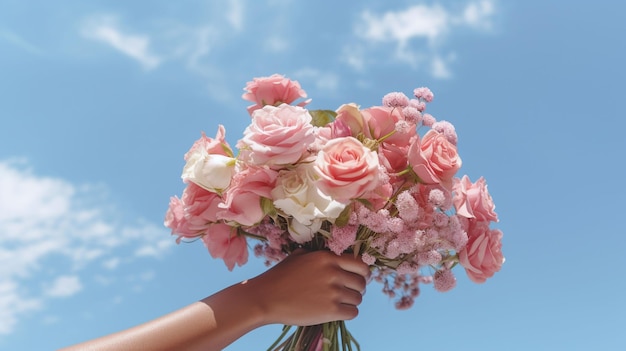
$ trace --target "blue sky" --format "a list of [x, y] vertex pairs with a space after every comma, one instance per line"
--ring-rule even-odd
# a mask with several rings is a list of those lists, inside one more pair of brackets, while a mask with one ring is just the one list
[[[168, 1], [137, 2], [0, 0], [0, 323], [0, 350], [50, 350], [136, 325], [176, 309], [265, 270], [261, 260], [252, 257], [247, 265], [229, 272], [221, 261], [212, 260], [201, 243], [177, 245], [162, 224], [170, 196], [181, 194], [182, 156], [202, 131], [214, 136], [218, 124], [225, 124], [227, 139], [234, 145], [249, 121], [241, 94], [247, 80], [279, 72], [299, 81], [313, 100], [311, 107], [333, 109], [350, 101], [365, 106], [378, 104], [385, 93], [429, 86], [436, 95], [429, 112], [456, 125], [463, 164], [461, 172], [475, 179], [484, 175], [497, 206], [507, 260], [502, 270], [484, 285], [473, 284], [458, 270], [458, 288], [443, 295], [426, 286], [412, 310], [398, 312], [375, 284], [370, 285], [359, 317], [347, 324], [366, 351], [390, 349], [425, 350], [618, 350], [625, 340], [626, 308], [622, 270], [626, 261], [616, 249], [626, 244], [620, 203], [625, 194], [618, 182], [626, 178], [624, 123], [626, 39], [625, 5], [615, 1], [504, 1], [500, 0], [299, 2], [290, 0]], [[227, 350], [248, 350], [270, 345], [281, 327], [268, 325], [244, 337]]]

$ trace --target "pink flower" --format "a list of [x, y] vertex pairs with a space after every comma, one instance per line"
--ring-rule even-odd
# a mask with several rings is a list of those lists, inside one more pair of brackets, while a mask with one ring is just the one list
[[384, 106], [393, 107], [407, 107], [409, 104], [409, 99], [404, 93], [400, 92], [392, 92], [387, 94], [383, 97], [383, 98], [382, 102]]
[[[255, 103], [247, 108], [251, 115], [255, 110], [260, 109], [267, 105], [277, 106], [283, 103], [290, 104], [300, 98], [306, 98], [307, 94], [301, 87], [297, 81], [293, 81], [281, 75], [275, 74], [269, 77], [254, 78], [253, 81], [248, 82], [244, 90], [247, 92], [242, 95], [242, 98]], [[310, 100], [299, 103], [298, 106], [304, 106], [310, 102]]]
[[492, 221], [497, 222], [498, 218], [495, 212], [495, 205], [488, 191], [485, 179], [482, 176], [476, 183], [472, 183], [467, 175], [464, 175], [462, 179], [455, 178], [453, 189], [455, 195], [453, 199], [454, 204], [457, 214], [467, 218], [474, 218], [479, 221]]
[[457, 145], [458, 141], [458, 137], [456, 133], [454, 125], [447, 121], [440, 121], [433, 123], [433, 124], [431, 128], [443, 134], [452, 144]]
[[171, 197], [168, 209], [166, 213], [164, 221], [164, 225], [172, 230], [172, 234], [179, 234], [178, 242], [181, 237], [193, 236], [197, 236], [190, 230], [189, 230], [187, 221], [184, 215], [184, 208], [182, 202], [179, 198], [175, 197]]
[[222, 258], [229, 270], [232, 270], [236, 264], [241, 266], [247, 262], [248, 256], [248, 252], [247, 243], [245, 237], [237, 235], [237, 228], [221, 223], [217, 223], [212, 225], [211, 225], [202, 239], [213, 258]]
[[361, 133], [364, 133], [365, 126], [365, 122], [363, 117], [359, 109], [359, 106], [353, 103], [345, 104], [339, 107], [340, 108], [336, 111], [338, 115], [334, 118], [336, 123], [340, 123], [344, 126], [351, 132], [351, 136], [356, 137]]
[[215, 193], [207, 190], [193, 183], [189, 183], [183, 193], [182, 200], [184, 207], [185, 215], [190, 229], [198, 232], [206, 230], [208, 225], [218, 220], [216, 215], [221, 198]]
[[225, 140], [225, 132], [224, 127], [220, 125], [215, 139], [208, 138], [203, 132], [201, 138], [196, 141], [184, 157], [186, 162], [181, 177], [186, 182], [192, 182], [210, 191], [220, 192], [228, 186], [235, 170], [235, 161], [232, 150]]
[[271, 198], [276, 209], [280, 210], [284, 214], [295, 219], [300, 224], [307, 226], [318, 220], [328, 220], [332, 222], [339, 216], [345, 207], [345, 204], [335, 200], [329, 195], [325, 193], [316, 186], [315, 176], [315, 172], [312, 165], [308, 163], [303, 163], [292, 169], [288, 170], [281, 170], [278, 175], [275, 188], [271, 192]]
[[378, 153], [380, 162], [385, 168], [389, 173], [396, 173], [405, 170], [407, 166], [408, 162], [407, 156], [408, 152], [408, 146], [399, 146], [394, 144], [388, 143], [383, 143], [379, 146]]
[[219, 206], [222, 210], [219, 211], [217, 215], [222, 220], [235, 222], [244, 226], [251, 226], [258, 223], [266, 216], [261, 206], [261, 198], [271, 198], [270, 192], [274, 187], [277, 175], [277, 172], [268, 168], [254, 167], [248, 167], [235, 174], [230, 186], [224, 194], [224, 200]]
[[317, 184], [323, 192], [329, 195], [334, 199], [341, 202], [345, 202], [362, 196], [367, 192], [371, 191], [378, 187], [379, 171], [379, 162], [377, 154], [364, 146], [361, 142], [352, 137], [345, 137], [330, 140], [318, 154], [314, 164], [314, 170], [319, 177]]
[[503, 235], [500, 230], [491, 230], [487, 222], [478, 222], [470, 221], [468, 233], [468, 241], [464, 249], [459, 252], [459, 261], [465, 269], [468, 276], [471, 280], [477, 283], [482, 283], [499, 271], [504, 262], [504, 258], [501, 249], [502, 244], [501, 241]]
[[426, 87], [421, 87], [419, 88], [414, 89], [414, 95], [416, 98], [425, 100], [426, 102], [430, 102], [434, 99], [434, 95], [430, 89]]
[[446, 292], [452, 289], [456, 286], [456, 279], [454, 275], [451, 270], [447, 269], [439, 269], [434, 275], [433, 279], [434, 287], [437, 291], [442, 292]]
[[331, 236], [326, 242], [328, 248], [337, 255], [341, 255], [345, 250], [352, 246], [355, 242], [358, 226], [356, 225], [347, 225], [342, 227], [336, 226], [332, 226], [331, 231]]
[[462, 164], [460, 156], [458, 155], [456, 146], [448, 141], [444, 135], [434, 130], [429, 130], [422, 140], [415, 139], [409, 149], [408, 160], [413, 170], [422, 181], [427, 184], [439, 184], [450, 190], [452, 187], [452, 181], [454, 176]]
[[178, 241], [183, 237], [190, 238], [194, 238], [200, 236], [213, 222], [217, 221], [216, 215], [221, 198], [216, 194], [204, 189], [193, 183], [188, 183], [183, 193], [182, 199], [172, 197], [164, 222], [166, 226], [172, 229], [172, 234], [179, 234]]
[[246, 162], [256, 165], [281, 166], [297, 163], [303, 156], [309, 145], [315, 142], [314, 128], [311, 124], [312, 117], [307, 110], [299, 107], [283, 104], [277, 107], [268, 105], [254, 112], [251, 123], [244, 132], [244, 136], [237, 145], [241, 152], [240, 158]]
[[405, 133], [398, 133], [396, 126], [399, 121], [403, 121], [404, 117], [401, 109], [389, 107], [375, 106], [361, 111], [366, 126], [364, 132], [365, 136], [372, 139], [401, 146], [408, 146], [412, 137], [416, 135], [416, 128], [408, 128]]
[[191, 155], [201, 150], [208, 154], [228, 156], [233, 156], [233, 152], [231, 148], [225, 139], [225, 129], [223, 125], [219, 125], [218, 130], [214, 139], [207, 137], [203, 131], [201, 138], [195, 141], [191, 148], [184, 156], [184, 160], [187, 161]]

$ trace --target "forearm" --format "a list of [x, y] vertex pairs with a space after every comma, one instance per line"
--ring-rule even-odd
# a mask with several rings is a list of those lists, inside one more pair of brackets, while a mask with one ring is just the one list
[[86, 350], [204, 350], [220, 350], [253, 329], [263, 325], [262, 312], [254, 300], [253, 292], [245, 282], [232, 286], [206, 298], [174, 312], [149, 322], [118, 333], [113, 334], [65, 349], [65, 351]]
[[301, 250], [293, 253], [268, 271], [252, 279], [232, 286], [184, 308], [152, 321], [127, 330], [68, 348], [63, 351], [103, 350], [132, 351], [145, 350], [155, 351], [166, 350], [197, 350], [210, 351], [222, 349], [253, 329], [271, 323], [294, 325], [313, 325], [330, 321], [351, 319], [356, 317], [369, 272], [368, 266], [351, 254], [338, 256], [328, 251], [305, 252]]

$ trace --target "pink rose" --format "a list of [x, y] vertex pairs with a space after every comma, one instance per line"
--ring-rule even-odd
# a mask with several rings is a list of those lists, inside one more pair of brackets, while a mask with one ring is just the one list
[[364, 146], [360, 141], [352, 137], [344, 137], [330, 140], [318, 154], [314, 164], [314, 169], [319, 178], [317, 184], [323, 192], [329, 195], [334, 199], [341, 202], [345, 202], [362, 196], [366, 193], [373, 190], [378, 186], [379, 172], [379, 162], [377, 154]]
[[233, 153], [225, 139], [224, 127], [220, 125], [215, 139], [208, 138], [203, 132], [201, 138], [195, 142], [188, 152], [183, 156], [186, 162], [181, 177], [185, 183], [192, 182], [210, 191], [219, 192], [227, 188], [234, 173], [236, 161], [233, 157]]
[[359, 106], [353, 103], [345, 104], [339, 107], [337, 114], [335, 118], [335, 122], [340, 123], [348, 129], [353, 137], [357, 137], [359, 134], [364, 133], [365, 125], [365, 121], [359, 109]]
[[187, 161], [191, 155], [201, 150], [207, 154], [229, 156], [233, 157], [233, 152], [231, 148], [225, 139], [225, 129], [223, 125], [219, 125], [218, 130], [214, 139], [207, 137], [203, 131], [201, 138], [195, 141], [191, 148], [184, 156], [184, 160]]
[[427, 184], [439, 184], [443, 186], [447, 189], [452, 189], [452, 181], [454, 176], [462, 164], [460, 156], [458, 155], [456, 146], [449, 141], [444, 135], [434, 130], [430, 130], [421, 140], [415, 137], [409, 149], [408, 160], [413, 170], [422, 181]]
[[504, 258], [501, 249], [502, 244], [501, 241], [503, 235], [500, 230], [493, 230], [489, 228], [488, 222], [480, 222], [470, 221], [468, 235], [469, 239], [464, 249], [459, 252], [459, 260], [461, 264], [465, 269], [468, 276], [471, 280], [477, 283], [482, 283], [499, 271], [504, 262]]
[[247, 243], [245, 237], [237, 235], [237, 229], [226, 224], [221, 223], [217, 223], [212, 225], [207, 229], [206, 233], [202, 238], [209, 252], [213, 258], [222, 258], [229, 270], [232, 270], [236, 264], [241, 266], [247, 262], [248, 256], [248, 252]]
[[408, 151], [408, 146], [400, 146], [393, 144], [387, 143], [383, 143], [379, 146], [378, 153], [381, 163], [387, 170], [390, 174], [401, 172], [407, 168], [408, 161], [407, 157]]
[[261, 198], [271, 198], [270, 192], [274, 188], [277, 176], [277, 172], [267, 168], [253, 167], [249, 167], [235, 174], [230, 186], [224, 194], [224, 201], [218, 206], [222, 209], [217, 214], [219, 218], [228, 222], [232, 221], [244, 226], [251, 226], [258, 223], [266, 216], [261, 206]]
[[405, 128], [402, 133], [397, 130], [397, 123], [403, 121], [404, 119], [401, 109], [397, 108], [379, 106], [375, 106], [361, 111], [366, 126], [364, 130], [364, 135], [369, 138], [383, 142], [393, 144], [399, 146], [408, 146], [411, 139], [417, 133], [415, 128]]
[[492, 221], [497, 222], [498, 218], [495, 212], [495, 205], [488, 191], [485, 179], [482, 176], [477, 182], [472, 184], [468, 176], [464, 175], [462, 179], [455, 178], [453, 187], [454, 195], [453, 201], [457, 214], [467, 218], [474, 218], [479, 221]]
[[182, 237], [193, 238], [200, 236], [213, 222], [217, 221], [216, 215], [221, 198], [216, 194], [205, 189], [193, 183], [189, 183], [183, 192], [182, 199], [172, 197], [165, 219], [165, 225], [172, 229], [172, 234], [179, 235], [178, 242]]
[[189, 230], [187, 221], [184, 215], [184, 208], [182, 202], [179, 198], [175, 197], [171, 197], [168, 209], [166, 213], [164, 221], [164, 225], [172, 230], [172, 234], [176, 234], [179, 235], [177, 242], [179, 242], [182, 237], [193, 237], [197, 236], [190, 230]]
[[[300, 98], [306, 98], [307, 94], [301, 87], [299, 83], [286, 78], [281, 75], [275, 74], [269, 77], [254, 78], [253, 81], [248, 82], [244, 90], [247, 92], [242, 95], [242, 98], [255, 103], [247, 108], [251, 115], [255, 110], [263, 108], [266, 105], [278, 106], [282, 103], [289, 104]], [[297, 105], [302, 107], [309, 103], [310, 99]]]
[[[216, 216], [218, 205], [221, 201], [220, 196], [213, 192], [207, 190], [193, 183], [189, 183], [183, 192], [182, 199], [185, 211], [185, 215], [191, 222], [198, 222], [197, 228], [199, 228], [209, 222], [215, 222], [219, 219]], [[190, 227], [197, 227], [192, 223]], [[192, 218], [198, 218], [195, 220]]]
[[315, 142], [315, 131], [311, 123], [312, 118], [308, 111], [300, 107], [283, 104], [277, 107], [268, 105], [254, 112], [251, 123], [244, 132], [244, 136], [239, 142], [237, 146], [241, 151], [240, 157], [246, 162], [256, 165], [281, 166], [294, 164], [303, 157], [309, 145]]

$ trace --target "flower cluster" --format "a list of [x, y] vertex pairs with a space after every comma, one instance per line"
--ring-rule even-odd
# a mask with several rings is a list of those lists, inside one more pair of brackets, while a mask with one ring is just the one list
[[432, 282], [437, 291], [447, 291], [456, 286], [452, 268], [459, 263], [473, 282], [481, 283], [498, 271], [504, 261], [501, 249], [502, 232], [489, 228], [498, 219], [484, 179], [473, 182], [466, 176], [456, 176], [462, 164], [457, 147], [458, 138], [454, 126], [425, 112], [426, 106], [434, 97], [428, 88], [416, 88], [411, 98], [400, 92], [393, 92], [384, 96], [381, 105], [363, 108], [353, 103], [345, 104], [334, 110], [309, 110], [304, 108], [310, 101], [299, 83], [278, 75], [255, 79], [247, 84], [243, 98], [255, 104], [248, 107], [251, 122], [236, 145], [237, 155], [225, 139], [225, 129], [220, 125], [214, 139], [203, 134], [186, 154], [182, 178], [187, 185], [181, 198], [172, 197], [164, 224], [179, 238], [201, 238], [213, 257], [223, 259], [229, 270], [248, 261], [248, 239], [255, 240], [254, 254], [265, 258], [268, 264], [281, 260], [298, 247], [330, 250], [337, 254], [353, 251], [372, 267], [374, 279], [383, 284], [383, 292], [395, 298], [397, 308], [409, 308], [419, 293], [419, 284]]

